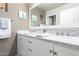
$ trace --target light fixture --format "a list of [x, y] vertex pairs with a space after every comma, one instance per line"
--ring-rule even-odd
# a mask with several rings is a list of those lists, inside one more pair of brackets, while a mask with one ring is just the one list
[[0, 9], [3, 10], [8, 11], [7, 8], [8, 8], [7, 3], [0, 3]]

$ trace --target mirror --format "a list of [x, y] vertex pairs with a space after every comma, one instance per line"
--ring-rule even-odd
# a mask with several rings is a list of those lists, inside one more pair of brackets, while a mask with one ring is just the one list
[[31, 25], [32, 27], [36, 27], [45, 26], [46, 24], [45, 17], [46, 19], [45, 15], [45, 11], [44, 11], [39, 8], [38, 7], [37, 5], [36, 7], [31, 10]]
[[50, 26], [56, 25], [56, 15], [50, 15], [52, 16], [48, 16], [47, 22], [49, 27]]
[[[59, 12], [57, 11], [51, 12], [49, 11], [57, 8], [65, 4], [63, 3], [39, 3], [41, 4], [37, 4], [30, 8], [29, 11], [29, 17], [30, 21], [29, 19], [30, 24], [29, 22], [30, 27], [34, 28], [35, 27], [39, 27], [50, 26], [59, 25]], [[58, 12], [58, 13], [57, 14], [57, 12]]]

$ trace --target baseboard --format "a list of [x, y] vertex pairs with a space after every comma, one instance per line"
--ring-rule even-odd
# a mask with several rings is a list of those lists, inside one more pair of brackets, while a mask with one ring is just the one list
[[0, 52], [0, 56], [8, 56], [10, 54], [7, 52]]

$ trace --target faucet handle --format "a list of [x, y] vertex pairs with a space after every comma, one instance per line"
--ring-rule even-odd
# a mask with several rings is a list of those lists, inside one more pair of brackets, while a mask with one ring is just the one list
[[44, 30], [43, 28], [43, 32], [46, 32], [45, 28]]
[[59, 32], [56, 32], [56, 35], [59, 35]]

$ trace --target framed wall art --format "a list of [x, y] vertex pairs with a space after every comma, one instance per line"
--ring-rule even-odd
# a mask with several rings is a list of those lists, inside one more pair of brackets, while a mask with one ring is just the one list
[[27, 13], [25, 11], [19, 10], [19, 18], [26, 20], [27, 18]]

